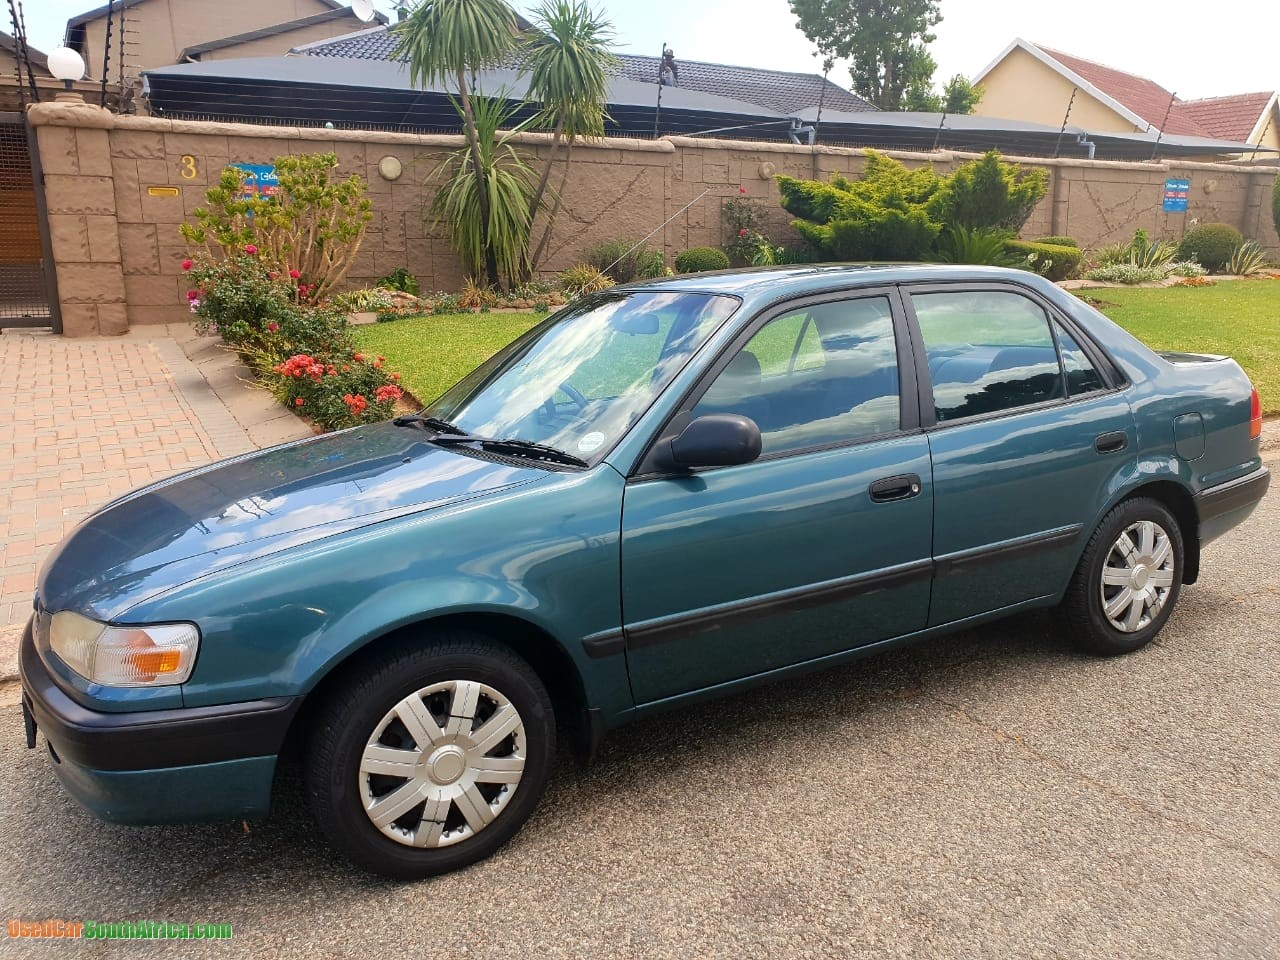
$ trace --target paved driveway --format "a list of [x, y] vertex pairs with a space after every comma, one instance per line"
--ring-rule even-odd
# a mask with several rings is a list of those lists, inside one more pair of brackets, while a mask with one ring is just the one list
[[[230, 922], [233, 945], [183, 944], [181, 956], [674, 957], [1257, 958], [1280, 957], [1280, 496], [1271, 495], [1247, 527], [1207, 550], [1201, 583], [1188, 590], [1161, 641], [1133, 657], [1101, 661], [1076, 655], [1050, 637], [1048, 616], [1028, 617], [657, 719], [608, 740], [599, 763], [584, 772], [565, 760], [538, 815], [500, 855], [461, 874], [400, 886], [359, 875], [325, 851], [293, 786], [266, 824], [131, 829], [98, 824], [61, 794], [41, 752], [23, 750], [16, 706], [4, 709], [0, 730], [0, 844], [6, 853], [0, 895], [6, 916]], [[19, 955], [18, 945], [0, 939], [0, 953]]]

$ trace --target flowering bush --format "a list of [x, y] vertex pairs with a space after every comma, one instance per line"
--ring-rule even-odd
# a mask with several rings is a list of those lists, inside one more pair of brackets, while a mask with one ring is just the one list
[[724, 202], [723, 211], [730, 238], [724, 248], [734, 266], [753, 265], [762, 246], [771, 245], [767, 237], [759, 230], [760, 212], [758, 204], [747, 197], [746, 187], [740, 187], [738, 196], [730, 198]]
[[325, 356], [295, 354], [273, 367], [273, 394], [284, 404], [306, 415], [326, 428], [334, 429], [385, 420], [393, 414], [396, 401], [403, 397], [404, 392], [395, 382], [400, 376], [385, 371], [383, 357], [372, 359], [358, 352]]

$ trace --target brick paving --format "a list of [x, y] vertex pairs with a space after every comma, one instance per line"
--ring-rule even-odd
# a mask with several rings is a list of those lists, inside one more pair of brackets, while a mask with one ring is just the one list
[[163, 338], [65, 339], [58, 336], [3, 334], [0, 341], [0, 492], [0, 628], [27, 620], [38, 570], [48, 551], [90, 511], [133, 488], [193, 466], [255, 448], [253, 441], [215, 394], [175, 340]]

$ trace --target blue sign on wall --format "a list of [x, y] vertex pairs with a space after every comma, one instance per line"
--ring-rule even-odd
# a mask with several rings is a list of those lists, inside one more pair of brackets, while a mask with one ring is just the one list
[[244, 189], [242, 196], [246, 198], [255, 197], [273, 197], [278, 191], [278, 180], [274, 166], [269, 164], [230, 163], [229, 166], [245, 172]]
[[1163, 210], [1167, 212], [1184, 212], [1188, 210], [1188, 202], [1190, 186], [1190, 179], [1171, 179], [1165, 181], [1163, 200]]

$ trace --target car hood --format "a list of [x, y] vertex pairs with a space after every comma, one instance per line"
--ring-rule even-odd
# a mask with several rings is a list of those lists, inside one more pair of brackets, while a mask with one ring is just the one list
[[546, 476], [543, 470], [473, 456], [429, 444], [422, 429], [385, 423], [307, 439], [209, 465], [134, 491], [89, 516], [57, 546], [44, 565], [36, 593], [41, 608], [53, 611], [71, 609], [104, 620], [114, 619], [136, 604], [182, 584], [230, 566], [360, 526], [483, 495]]

